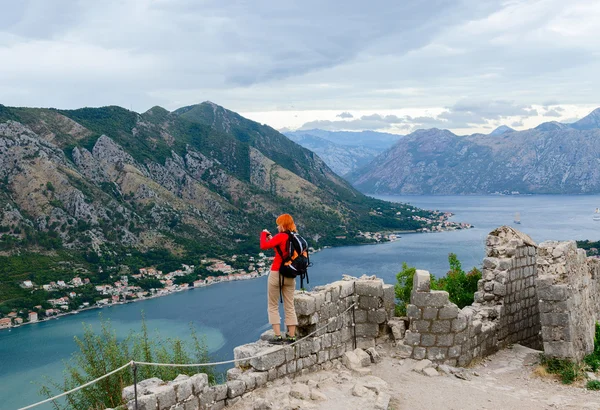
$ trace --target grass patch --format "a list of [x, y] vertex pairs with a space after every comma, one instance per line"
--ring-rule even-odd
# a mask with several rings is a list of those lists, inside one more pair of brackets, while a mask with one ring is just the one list
[[600, 380], [591, 380], [587, 382], [586, 387], [587, 389], [592, 390], [600, 390]]
[[561, 359], [552, 357], [548, 357], [542, 354], [540, 356], [540, 361], [548, 373], [558, 375], [563, 384], [571, 384], [582, 377], [583, 369], [583, 365], [568, 359]]

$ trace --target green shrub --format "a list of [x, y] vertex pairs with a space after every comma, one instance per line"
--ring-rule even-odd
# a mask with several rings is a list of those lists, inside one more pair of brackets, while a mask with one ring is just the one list
[[406, 262], [403, 262], [402, 267], [402, 271], [396, 275], [397, 282], [394, 287], [395, 289], [396, 302], [395, 313], [398, 316], [406, 316], [406, 307], [410, 302], [410, 297], [413, 286], [413, 278], [416, 271], [416, 267], [409, 267]]
[[589, 380], [586, 385], [586, 388], [590, 390], [600, 390], [600, 380]]
[[[474, 300], [474, 294], [477, 290], [477, 283], [482, 277], [481, 273], [477, 268], [473, 268], [470, 272], [466, 273], [462, 270], [460, 262], [454, 253], [450, 253], [448, 258], [450, 269], [446, 276], [438, 279], [431, 277], [431, 289], [436, 290], [444, 290], [448, 292], [450, 301], [454, 303], [461, 309], [464, 307], [472, 304]], [[410, 302], [410, 297], [413, 285], [413, 278], [416, 271], [416, 267], [410, 267], [405, 263], [403, 263], [401, 272], [396, 275], [397, 282], [395, 285], [396, 307], [395, 312], [397, 316], [402, 316], [406, 315], [406, 307]]]
[[444, 290], [448, 292], [450, 301], [454, 303], [461, 309], [474, 303], [474, 294], [477, 290], [477, 282], [481, 279], [482, 275], [478, 269], [474, 267], [469, 273], [465, 273], [462, 269], [461, 264], [455, 253], [450, 253], [448, 258], [450, 269], [446, 276], [438, 279], [432, 278], [431, 284], [431, 288], [437, 290]]
[[[47, 379], [48, 384], [41, 387], [40, 393], [48, 398], [54, 396], [57, 391], [67, 391], [102, 376], [132, 360], [136, 361], [183, 364], [188, 363], [205, 363], [210, 361], [205, 341], [198, 338], [192, 326], [192, 342], [187, 344], [177, 338], [171, 339], [150, 338], [144, 317], [142, 317], [141, 332], [133, 332], [123, 340], [119, 341], [109, 321], [101, 319], [101, 328], [98, 334], [94, 332], [91, 326], [84, 324], [84, 333], [82, 338], [74, 337], [80, 351], [73, 354], [71, 361], [65, 362], [65, 380], [61, 383]], [[92, 385], [66, 396], [64, 406], [54, 402], [54, 409], [94, 409], [113, 408], [124, 404], [121, 394], [123, 388], [133, 384], [133, 374], [129, 367]], [[173, 380], [180, 374], [207, 373], [210, 383], [215, 384], [216, 376], [212, 368], [139, 366], [138, 371], [138, 381], [154, 377], [158, 377], [164, 381]]]
[[600, 324], [596, 323], [595, 327], [594, 344], [594, 348], [593, 352], [588, 355], [584, 357], [584, 363], [588, 365], [593, 372], [597, 372], [600, 368]]
[[542, 354], [540, 356], [540, 361], [549, 373], [559, 375], [563, 384], [572, 384], [576, 380], [580, 378], [582, 374], [582, 368], [580, 364], [567, 359], [561, 359], [552, 357], [548, 357]]

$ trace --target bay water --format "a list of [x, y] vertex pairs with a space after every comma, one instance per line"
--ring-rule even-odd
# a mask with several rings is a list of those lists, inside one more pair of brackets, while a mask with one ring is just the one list
[[[193, 324], [197, 332], [205, 336], [211, 353], [216, 360], [232, 359], [234, 346], [255, 341], [268, 327], [266, 309], [266, 276], [259, 279], [220, 284], [129, 304], [94, 310], [10, 330], [0, 330], [0, 409], [14, 409], [42, 400], [38, 392], [44, 376], [57, 381], [62, 381], [63, 363], [78, 349], [73, 338], [83, 334], [82, 322], [99, 329], [99, 314], [110, 320], [119, 337], [124, 337], [132, 330], [139, 330], [142, 310], [146, 318], [148, 328], [166, 337], [190, 338], [189, 325]], [[435, 233], [403, 234], [397, 241], [380, 244], [326, 249], [313, 255], [308, 288], [338, 280], [344, 274], [355, 276], [376, 275], [388, 283], [394, 283], [396, 273], [401, 270], [402, 262], [430, 271], [435, 276], [444, 275], [448, 269], [447, 257], [450, 252], [456, 253], [465, 271], [475, 266], [481, 267], [487, 234], [498, 226], [509, 225], [528, 234], [538, 243], [545, 240], [600, 240], [600, 223], [592, 220], [594, 208], [600, 207], [600, 196], [379, 196], [379, 198], [399, 202], [407, 202], [419, 207], [454, 212], [452, 220], [472, 223], [473, 229]], [[520, 214], [521, 225], [513, 224], [516, 211]], [[46, 410], [50, 406], [39, 406]]]

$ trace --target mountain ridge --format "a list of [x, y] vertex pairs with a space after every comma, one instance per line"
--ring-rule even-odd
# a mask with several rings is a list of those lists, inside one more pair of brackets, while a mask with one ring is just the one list
[[596, 110], [578, 122], [578, 126], [559, 123], [544, 123], [533, 129], [512, 132], [495, 136], [479, 134], [459, 136], [447, 130], [418, 130], [406, 136], [387, 151], [381, 154], [368, 165], [347, 176], [354, 186], [364, 192], [384, 194], [434, 194], [438, 195], [510, 193], [565, 194], [600, 193], [600, 173], [597, 169], [598, 160], [595, 153], [600, 152], [600, 122], [596, 123], [600, 110]]

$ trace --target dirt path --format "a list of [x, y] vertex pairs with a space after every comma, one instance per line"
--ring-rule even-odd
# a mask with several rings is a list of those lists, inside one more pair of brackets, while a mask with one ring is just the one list
[[600, 409], [600, 392], [589, 391], [583, 388], [563, 385], [559, 381], [549, 377], [540, 378], [534, 373], [539, 355], [538, 351], [516, 345], [511, 349], [503, 350], [468, 369], [459, 370], [459, 378], [447, 369], [448, 373], [441, 371], [436, 376], [432, 367], [426, 371], [434, 375], [428, 376], [417, 368], [425, 363], [407, 359], [401, 360], [394, 357], [393, 347], [389, 346], [378, 349], [383, 359], [380, 363], [355, 371], [350, 371], [340, 364], [335, 365], [332, 369], [309, 374], [291, 380], [286, 378], [270, 383], [266, 387], [247, 394], [230, 409], [235, 410], [290, 410], [294, 409], [341, 410], [367, 409], [424, 410], [446, 409], [451, 410], [486, 410]]

